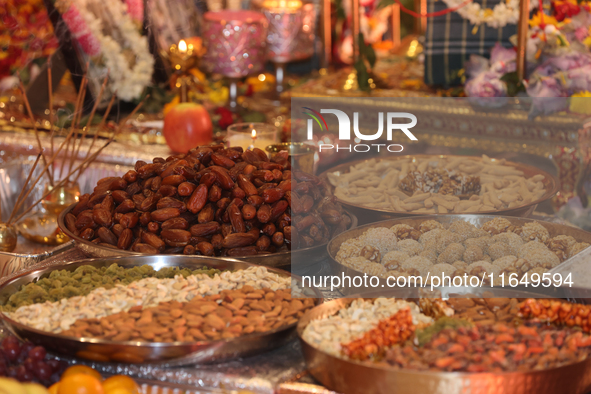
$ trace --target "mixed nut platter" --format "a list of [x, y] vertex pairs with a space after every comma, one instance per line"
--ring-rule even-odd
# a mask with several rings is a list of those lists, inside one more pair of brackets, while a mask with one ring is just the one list
[[135, 256], [110, 259], [85, 260], [30, 272], [5, 283], [0, 290], [0, 298], [2, 317], [9, 329], [22, 338], [26, 338], [53, 351], [96, 361], [111, 361], [141, 363], [149, 362], [174, 363], [178, 364], [217, 361], [246, 355], [275, 347], [293, 338], [295, 325], [305, 312], [322, 300], [319, 292], [301, 288], [298, 279], [283, 271], [228, 259], [218, 259], [201, 256]]
[[379, 393], [394, 385], [399, 393], [481, 393], [496, 392], [521, 393], [525, 392], [548, 393], [555, 392], [586, 393], [591, 384], [591, 365], [590, 306], [559, 299], [521, 298], [536, 295], [496, 288], [495, 293], [482, 296], [464, 294], [445, 300], [434, 298], [399, 299], [391, 298], [339, 299], [317, 306], [300, 321], [298, 329], [305, 357], [312, 375], [329, 388], [338, 392], [357, 393]]

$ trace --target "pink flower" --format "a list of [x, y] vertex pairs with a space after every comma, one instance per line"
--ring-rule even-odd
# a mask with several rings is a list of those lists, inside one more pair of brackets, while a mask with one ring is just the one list
[[588, 31], [587, 27], [580, 27], [575, 30], [575, 36], [578, 41], [583, 41], [588, 35]]
[[491, 57], [490, 61], [491, 65], [491, 70], [496, 72], [502, 74], [513, 72], [516, 70], [516, 53], [514, 48], [505, 48], [497, 42], [491, 52]]
[[142, 23], [143, 22], [144, 14], [144, 4], [142, 0], [125, 0], [125, 4], [127, 5], [127, 10], [132, 19], [133, 20], [137, 22]]
[[507, 95], [506, 84], [499, 79], [500, 75], [492, 71], [488, 71], [478, 75], [467, 82], [464, 89], [466, 94], [470, 97], [504, 97]]
[[84, 19], [80, 14], [76, 6], [72, 4], [62, 15], [62, 17], [72, 35], [79, 43], [83, 51], [90, 56], [98, 56], [100, 53], [100, 44], [97, 38], [92, 35]]

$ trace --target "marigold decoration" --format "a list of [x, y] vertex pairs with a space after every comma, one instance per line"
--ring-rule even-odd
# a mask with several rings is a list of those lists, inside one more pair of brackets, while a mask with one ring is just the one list
[[530, 27], [540, 27], [538, 28], [543, 29], [548, 25], [559, 26], [559, 21], [553, 16], [547, 15], [540, 11], [539, 11], [533, 15], [529, 22]]
[[207, 99], [213, 104], [217, 106], [221, 106], [226, 104], [229, 99], [229, 90], [227, 86], [222, 86], [222, 82], [216, 82], [207, 92]]
[[51, 56], [58, 46], [58, 42], [53, 33], [53, 29], [42, 0], [7, 0], [0, 7], [0, 79], [14, 73], [36, 58]]

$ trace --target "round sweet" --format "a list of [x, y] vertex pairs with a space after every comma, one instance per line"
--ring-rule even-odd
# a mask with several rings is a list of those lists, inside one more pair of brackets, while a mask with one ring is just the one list
[[520, 258], [527, 258], [530, 253], [537, 250], [547, 250], [547, 247], [543, 244], [539, 242], [535, 241], [530, 241], [525, 244], [520, 248], [517, 256]]
[[511, 247], [507, 244], [501, 242], [497, 242], [492, 244], [488, 247], [487, 253], [491, 257], [493, 261], [502, 257], [509, 255], [513, 254], [512, 253]]
[[371, 228], [365, 231], [359, 239], [363, 245], [369, 245], [379, 249], [381, 256], [386, 255], [389, 251], [396, 250], [397, 240], [395, 235], [393, 231], [388, 228], [382, 227], [375, 228]]
[[469, 264], [483, 259], [484, 255], [484, 254], [481, 248], [477, 246], [473, 245], [466, 247], [466, 248], [463, 255], [463, 260]]
[[485, 231], [478, 228], [472, 224], [463, 220], [459, 220], [454, 222], [449, 226], [448, 230], [452, 232], [458, 236], [459, 242], [463, 242], [470, 238], [476, 238], [487, 235]]
[[560, 259], [551, 251], [547, 249], [536, 249], [531, 252], [527, 255], [526, 259], [531, 263], [532, 267], [542, 267], [550, 269], [560, 264]]
[[451, 265], [458, 270], [466, 270], [468, 267], [470, 265], [463, 261], [456, 261]]
[[419, 226], [419, 230], [424, 233], [429, 232], [435, 229], [444, 229], [444, 227], [440, 222], [433, 220], [429, 220], [422, 222]]
[[524, 242], [534, 241], [545, 242], [549, 240], [550, 236], [548, 230], [543, 226], [537, 222], [532, 222], [524, 225], [522, 228], [521, 236]]
[[441, 237], [445, 234], [449, 233], [449, 231], [439, 228], [423, 233], [419, 239], [419, 241], [423, 246], [424, 250], [431, 250], [437, 253], [437, 239]]
[[511, 226], [511, 222], [507, 219], [498, 217], [491, 220], [483, 224], [481, 228], [485, 231], [492, 235], [499, 234], [506, 231]]
[[401, 271], [404, 272], [411, 268], [417, 270], [420, 274], [422, 276], [426, 275], [429, 271], [429, 269], [434, 265], [427, 258], [419, 256], [415, 256], [410, 258], [404, 262], [401, 263]]
[[399, 251], [407, 253], [410, 257], [418, 255], [423, 251], [423, 245], [421, 245], [418, 241], [410, 239], [404, 239], [406, 240], [399, 241], [397, 244], [397, 248]]
[[437, 263], [451, 264], [455, 261], [462, 259], [465, 249], [463, 245], [459, 243], [450, 243], [441, 254], [437, 257]]
[[402, 251], [391, 251], [386, 254], [386, 255], [382, 257], [381, 264], [384, 265], [388, 264], [392, 262], [402, 262], [408, 260], [411, 256], [406, 253]]
[[523, 239], [518, 235], [512, 232], [505, 232], [492, 237], [492, 241], [496, 243], [499, 242], [506, 244], [510, 247], [512, 255], [517, 255], [520, 249], [524, 243]]
[[486, 251], [488, 247], [492, 242], [492, 237], [488, 235], [476, 238], [470, 238], [465, 241], [464, 244], [466, 247], [475, 246], [479, 247], [482, 251]]
[[418, 255], [424, 257], [431, 261], [434, 265], [436, 262], [438, 257], [436, 252], [432, 250], [424, 250]]
[[436, 249], [438, 253], [443, 253], [448, 246], [453, 243], [459, 243], [459, 236], [447, 230], [446, 231], [446, 232], [442, 234], [439, 238], [436, 239]]
[[337, 262], [342, 263], [346, 259], [350, 257], [355, 257], [359, 256], [364, 246], [363, 242], [355, 238], [351, 238], [353, 239], [349, 239], [342, 243], [339, 249], [335, 258]]

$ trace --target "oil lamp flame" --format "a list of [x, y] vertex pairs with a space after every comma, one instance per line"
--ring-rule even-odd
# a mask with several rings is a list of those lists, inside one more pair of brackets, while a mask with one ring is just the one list
[[180, 40], [179, 45], [178, 43], [178, 48], [181, 53], [186, 53], [187, 51], [187, 45], [185, 41], [186, 40]]

